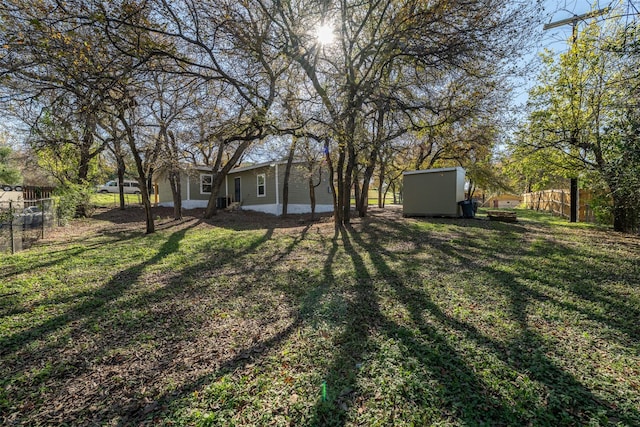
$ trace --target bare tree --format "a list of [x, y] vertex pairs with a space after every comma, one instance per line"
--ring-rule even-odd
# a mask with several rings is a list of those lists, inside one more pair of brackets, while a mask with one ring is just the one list
[[[350, 200], [354, 173], [358, 160], [359, 139], [366, 135], [374, 136], [372, 122], [367, 121], [371, 111], [382, 108], [403, 112], [414, 128], [425, 126], [420, 116], [426, 111], [439, 112], [431, 99], [442, 99], [438, 92], [459, 73], [478, 77], [489, 76], [495, 71], [495, 65], [512, 53], [518, 39], [514, 30], [526, 24], [531, 8], [524, 3], [516, 10], [512, 2], [501, 0], [455, 3], [452, 8], [449, 2], [394, 1], [354, 2], [346, 0], [330, 3], [254, 0], [262, 11], [274, 17], [282, 51], [304, 71], [307, 80], [319, 98], [328, 117], [329, 134], [334, 142], [337, 190], [336, 226], [350, 221]], [[334, 44], [322, 44], [312, 29], [332, 24], [335, 40]], [[376, 156], [373, 149], [369, 159]]]
[[[170, 2], [159, 0], [151, 0], [144, 5], [153, 11], [145, 22], [131, 22], [129, 18], [116, 15], [104, 8], [108, 30], [115, 33], [121, 26], [129, 26], [135, 31], [143, 31], [166, 44], [161, 47], [155, 46], [150, 53], [174, 64], [165, 71], [199, 78], [205, 81], [217, 82], [214, 87], [224, 93], [229, 107], [223, 121], [229, 125], [219, 134], [211, 137], [210, 141], [215, 141], [215, 152], [211, 158], [213, 179], [211, 195], [204, 217], [210, 217], [216, 213], [216, 200], [225, 176], [252, 143], [262, 138], [267, 134], [270, 124], [269, 110], [275, 99], [277, 83], [280, 76], [286, 69], [280, 54], [269, 41], [269, 35], [272, 31], [272, 21], [269, 14], [245, 8], [242, 3], [211, 0], [185, 0]], [[131, 52], [132, 42], [119, 43], [121, 50]], [[224, 162], [224, 156], [230, 149], [234, 151]]]
[[[60, 182], [88, 185], [92, 178], [90, 174], [91, 165], [106, 146], [107, 139], [102, 137], [100, 122], [107, 122], [105, 106], [109, 101], [113, 87], [123, 81], [130, 72], [146, 61], [145, 57], [132, 57], [121, 53], [114, 49], [102, 31], [97, 16], [88, 12], [92, 7], [92, 2], [79, 0], [66, 2], [49, 1], [35, 2], [16, 1], [0, 9], [1, 45], [4, 51], [0, 58], [0, 76], [5, 104], [19, 111], [19, 117], [29, 128], [31, 143], [40, 155], [56, 158], [66, 166], [57, 175]], [[84, 215], [84, 206], [78, 206], [78, 214]]]

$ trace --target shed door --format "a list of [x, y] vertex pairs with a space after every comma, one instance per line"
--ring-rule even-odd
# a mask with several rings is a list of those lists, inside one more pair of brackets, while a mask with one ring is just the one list
[[235, 179], [234, 177], [234, 201], [237, 202], [241, 202], [241, 179], [240, 177], [236, 177]]

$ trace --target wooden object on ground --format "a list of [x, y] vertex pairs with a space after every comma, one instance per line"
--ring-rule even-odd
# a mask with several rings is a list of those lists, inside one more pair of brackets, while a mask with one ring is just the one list
[[486, 212], [488, 217], [491, 221], [499, 221], [513, 223], [517, 221], [517, 217], [516, 212], [510, 211], [501, 211], [491, 210]]

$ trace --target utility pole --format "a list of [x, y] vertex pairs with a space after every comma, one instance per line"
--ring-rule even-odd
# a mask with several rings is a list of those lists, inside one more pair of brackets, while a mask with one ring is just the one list
[[[589, 12], [581, 15], [574, 15], [573, 17], [553, 22], [543, 26], [543, 30], [547, 30], [563, 26], [568, 24], [572, 25], [572, 45], [575, 45], [577, 38], [577, 27], [579, 22], [590, 18], [594, 18], [605, 14], [609, 12], [610, 6], [599, 10]], [[577, 222], [578, 220], [579, 199], [578, 178], [574, 177], [570, 179], [570, 222]], [[573, 145], [577, 145], [577, 137], [578, 139], [580, 129], [573, 129], [571, 132], [571, 142]]]
[[574, 15], [573, 17], [546, 24], [543, 26], [543, 30], [546, 30], [559, 27], [568, 24], [572, 24], [574, 29], [574, 39], [575, 37], [575, 30], [576, 26], [579, 21], [583, 21], [587, 19], [597, 17], [607, 13], [610, 11], [610, 7], [607, 7], [596, 11], [592, 11], [581, 15]]

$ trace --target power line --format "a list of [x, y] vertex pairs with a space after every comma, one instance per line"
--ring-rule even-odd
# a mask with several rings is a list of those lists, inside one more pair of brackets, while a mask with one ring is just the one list
[[610, 7], [606, 7], [597, 11], [593, 11], [580, 15], [576, 15], [570, 18], [565, 19], [547, 24], [543, 25], [543, 30], [547, 30], [569, 24], [575, 25], [579, 22], [587, 19], [600, 16], [609, 12]]

